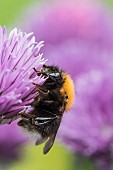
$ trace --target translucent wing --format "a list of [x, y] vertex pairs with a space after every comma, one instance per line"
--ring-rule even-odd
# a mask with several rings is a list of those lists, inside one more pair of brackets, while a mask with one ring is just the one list
[[46, 143], [43, 150], [43, 154], [47, 154], [52, 147], [54, 143], [57, 131], [56, 133], [52, 135]]

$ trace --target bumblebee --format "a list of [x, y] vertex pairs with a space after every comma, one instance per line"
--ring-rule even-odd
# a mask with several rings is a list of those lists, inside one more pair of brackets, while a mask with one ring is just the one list
[[39, 76], [43, 76], [47, 79], [46, 80], [42, 85], [34, 84], [35, 85], [39, 95], [37, 96], [32, 104], [33, 109], [30, 113], [26, 114], [26, 113], [21, 114], [21, 119], [18, 123], [18, 125], [25, 129], [25, 131], [26, 131], [37, 134], [36, 146], [45, 142], [46, 142], [43, 151], [44, 154], [48, 153], [48, 152], [51, 148], [53, 146], [56, 135], [62, 119], [64, 111], [67, 111], [72, 106], [74, 98], [74, 85], [72, 80], [68, 74], [67, 74], [57, 66], [49, 66], [43, 65], [43, 67], [41, 71], [36, 71], [38, 70], [34, 69], [37, 75]]

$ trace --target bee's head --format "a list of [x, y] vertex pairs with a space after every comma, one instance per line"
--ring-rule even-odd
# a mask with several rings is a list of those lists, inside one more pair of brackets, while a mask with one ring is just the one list
[[37, 71], [34, 69], [39, 77], [40, 75], [44, 76], [45, 79], [46, 77], [46, 80], [43, 85], [47, 86], [46, 87], [46, 88], [50, 89], [48, 88], [52, 89], [50, 88], [55, 88], [59, 87], [58, 88], [62, 87], [64, 81], [64, 77], [63, 75], [64, 73], [59, 67], [55, 66], [49, 66], [43, 65], [43, 68], [39, 71]]
[[58, 88], [56, 87], [60, 88], [63, 84], [64, 80], [62, 75], [63, 73], [63, 72], [59, 67], [55, 66], [49, 66], [43, 65], [43, 67], [41, 71], [41, 73], [43, 76], [44, 74], [46, 78], [47, 76], [47, 79], [44, 84], [48, 89], [51, 88], [49, 89], [54, 88]]
[[43, 65], [43, 67], [40, 73], [41, 74], [47, 77], [52, 77], [57, 78], [61, 77], [61, 69], [55, 66], [49, 66]]

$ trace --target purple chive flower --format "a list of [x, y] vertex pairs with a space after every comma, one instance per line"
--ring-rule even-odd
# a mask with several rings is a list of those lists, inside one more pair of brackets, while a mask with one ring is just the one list
[[27, 17], [26, 22], [24, 20], [24, 28], [28, 31], [33, 31], [38, 41], [44, 39], [45, 43], [44, 52], [45, 56], [49, 59], [47, 64], [53, 64], [59, 66], [69, 73], [74, 77], [83, 72], [89, 70], [93, 67], [98, 68], [103, 68], [106, 63], [109, 65], [108, 61], [108, 56], [111, 56], [112, 51], [113, 37], [112, 31], [113, 27], [111, 17], [106, 7], [97, 1], [90, 0], [79, 1], [75, 0], [67, 1], [61, 0], [63, 1], [52, 1], [50, 4], [42, 3], [43, 13], [39, 4], [29, 11], [28, 15], [30, 19]]
[[2, 163], [2, 166], [8, 166], [12, 161], [16, 161], [21, 158], [22, 154], [22, 148], [26, 142], [27, 140], [27, 139], [24, 135], [20, 130], [20, 127], [16, 125], [18, 124], [16, 122], [12, 122], [10, 125], [6, 125], [0, 126], [0, 167]]
[[19, 112], [28, 107], [37, 95], [36, 89], [32, 82], [34, 82], [38, 84], [42, 84], [45, 80], [42, 78], [37, 76], [34, 72], [33, 68], [40, 70], [45, 61], [42, 57], [42, 55], [44, 55], [39, 53], [42, 46], [43, 46], [43, 42], [42, 41], [38, 43], [35, 41], [35, 37], [32, 35], [33, 33], [26, 34], [25, 32], [21, 32], [20, 30], [14, 29], [7, 36], [7, 32], [5, 27], [0, 27], [0, 114], [1, 118], [10, 118], [14, 116]]
[[[73, 106], [72, 110], [64, 116], [62, 125], [61, 126], [59, 132], [59, 136], [64, 143], [74, 152], [77, 152], [87, 156], [91, 156], [93, 158], [97, 159], [99, 163], [99, 160], [103, 159], [103, 162], [113, 160], [113, 121], [113, 82], [112, 77], [113, 71], [107, 71], [107, 70], [103, 72], [100, 70], [91, 70], [90, 72], [86, 73], [85, 73], [80, 76], [75, 80], [76, 94], [76, 102], [75, 106]], [[108, 165], [109, 163], [106, 165], [109, 167]]]
[[104, 149], [104, 148], [108, 148], [113, 149], [112, 147], [113, 143], [113, 113], [112, 115], [113, 109], [112, 101], [113, 97], [113, 93], [112, 86], [113, 82], [111, 78], [112, 74], [112, 71], [109, 75], [107, 71], [103, 73], [102, 71], [98, 70], [91, 70], [90, 72], [83, 74], [76, 79], [78, 80], [75, 80], [76, 92], [76, 104], [70, 112], [71, 113], [65, 114], [65, 116], [63, 122], [64, 122], [60, 130], [60, 131], [65, 142], [71, 146], [75, 151], [82, 152], [87, 155], [93, 154]]

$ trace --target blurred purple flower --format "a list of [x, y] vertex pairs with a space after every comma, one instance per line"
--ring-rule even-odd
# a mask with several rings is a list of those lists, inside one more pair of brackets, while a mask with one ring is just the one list
[[0, 126], [0, 166], [2, 162], [3, 167], [4, 166], [8, 164], [6, 163], [11, 163], [13, 161], [20, 159], [22, 155], [22, 148], [23, 144], [25, 144], [27, 140], [27, 139], [24, 135], [20, 130], [20, 127], [16, 125], [18, 124], [16, 122], [12, 122], [10, 125], [6, 125]]
[[[33, 30], [34, 33], [38, 41], [39, 40], [44, 39], [44, 41], [48, 44], [54, 44], [63, 42], [68, 39], [78, 39], [96, 42], [100, 43], [104, 45], [111, 41], [112, 25], [111, 23], [112, 17], [110, 17], [109, 13], [105, 6], [100, 3], [98, 2], [100, 1], [86, 0], [69, 0], [71, 1], [66, 0], [56, 1], [55, 0], [48, 3], [42, 3], [42, 5], [38, 4], [34, 6], [33, 10], [29, 11], [30, 15], [29, 13], [30, 20], [26, 20], [26, 26], [24, 21], [24, 25], [26, 28], [26, 30]], [[43, 7], [43, 11], [42, 13], [42, 9]]]
[[33, 68], [35, 68], [39, 70], [45, 62], [46, 61], [42, 58], [42, 54], [39, 53], [40, 49], [43, 45], [43, 42], [38, 42], [40, 43], [35, 42], [35, 37], [31, 35], [33, 34], [31, 33], [27, 34], [24, 32], [19, 31], [15, 28], [10, 32], [9, 36], [7, 36], [7, 32], [5, 27], [0, 27], [0, 114], [1, 118], [9, 118], [14, 116], [19, 112], [28, 107], [33, 100], [36, 96], [37, 95], [35, 87], [32, 83], [33, 82], [40, 84], [44, 82], [44, 79], [35, 75], [34, 76], [34, 72]]
[[76, 92], [76, 104], [69, 113], [65, 114], [62, 124], [59, 130], [59, 137], [63, 143], [65, 143], [72, 151], [73, 152], [77, 152], [87, 156], [89, 156], [95, 160], [97, 164], [102, 164], [103, 169], [108, 169], [111, 165], [113, 158], [113, 87], [113, 82], [112, 78], [113, 70], [110, 72], [107, 70], [103, 72], [99, 70], [91, 70], [90, 72], [82, 74], [83, 75], [79, 76], [75, 82]]
[[48, 63], [57, 65], [61, 67], [69, 73], [73, 77], [77, 75], [82, 72], [90, 70], [93, 66], [96, 68], [103, 68], [106, 63], [109, 65], [110, 63], [107, 62], [108, 58], [111, 54], [113, 52], [112, 48], [113, 40], [112, 31], [113, 27], [112, 22], [112, 18], [109, 13], [105, 6], [97, 1], [89, 0], [83, 0], [78, 1], [76, 0], [67, 1], [61, 0], [63, 1], [52, 1], [48, 4], [46, 3], [42, 3], [42, 6], [38, 3], [33, 9], [29, 10], [28, 15], [30, 19], [28, 21], [28, 17], [24, 21], [23, 25], [26, 30], [33, 31], [38, 41], [44, 39], [45, 43], [44, 52], [45, 56], [49, 59]]
[[75, 83], [76, 89], [76, 104], [73, 108], [70, 113], [66, 114], [63, 120], [63, 123], [60, 129], [60, 135], [64, 142], [74, 151], [82, 152], [83, 154], [87, 155], [91, 155], [104, 150], [108, 151], [109, 150], [113, 151], [113, 97], [113, 88], [112, 90], [113, 81], [111, 77], [113, 72], [109, 73], [107, 72], [109, 71], [104, 72], [97, 70], [93, 70], [89, 72], [82, 75], [77, 79]]
[[[49, 60], [48, 63], [60, 66], [66, 71], [71, 74], [72, 78], [76, 80], [75, 82], [76, 100], [75, 105], [69, 113], [65, 113], [64, 116], [63, 122], [59, 131], [59, 135], [66, 144], [70, 147], [73, 152], [79, 152], [85, 155], [93, 155], [100, 153], [105, 152], [105, 154], [111, 152], [112, 148], [112, 141], [113, 135], [112, 131], [113, 123], [113, 119], [111, 114], [112, 110], [112, 82], [111, 78], [113, 73], [108, 74], [105, 70], [113, 66], [113, 39], [112, 28], [113, 30], [112, 17], [104, 5], [97, 1], [89, 0], [81, 0], [79, 1], [75, 0], [67, 1], [61, 0], [63, 1], [55, 1], [48, 4], [44, 3], [38, 7], [39, 4], [29, 11], [27, 16], [26, 21], [24, 19], [24, 28], [28, 31], [33, 31], [35, 36], [37, 40], [44, 39], [45, 42], [44, 53]], [[30, 19], [28, 21], [28, 15]], [[79, 84], [83, 82], [83, 85]]]

